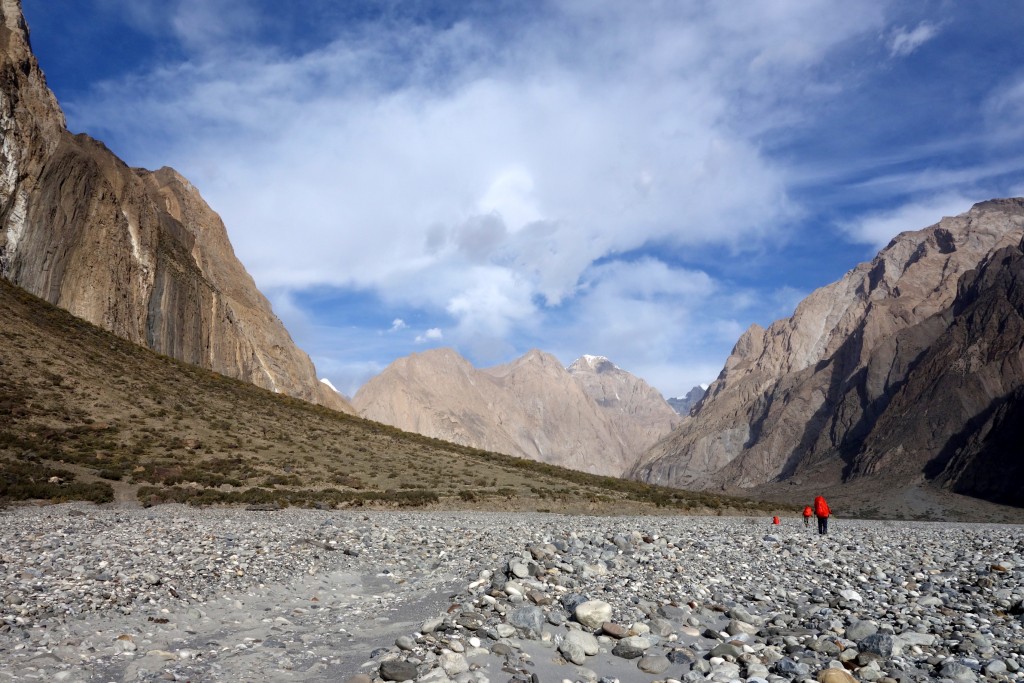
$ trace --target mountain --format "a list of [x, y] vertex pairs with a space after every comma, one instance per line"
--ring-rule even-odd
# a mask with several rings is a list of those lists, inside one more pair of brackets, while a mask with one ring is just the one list
[[631, 481], [597, 476], [430, 439], [288, 397], [155, 353], [74, 316], [0, 278], [0, 507], [18, 500], [85, 500], [148, 505], [171, 501], [200, 505], [225, 504], [316, 506], [321, 508], [361, 506], [539, 510], [596, 514], [653, 514], [667, 509], [705, 512], [729, 510], [761, 516], [776, 506], [702, 494], [662, 489]]
[[18, 0], [2, 0], [0, 22], [0, 126], [4, 137], [0, 153], [0, 277], [124, 338], [184, 361], [276, 391], [341, 410], [353, 410], [346, 400], [320, 383], [309, 357], [297, 348], [248, 273], [235, 256], [222, 221], [187, 180], [169, 167], [154, 172], [130, 168], [99, 142], [86, 135], [73, 135], [66, 129], [64, 116], [32, 53], [27, 29]]
[[919, 231], [901, 233], [870, 262], [857, 266], [836, 283], [815, 291], [798, 305], [793, 317], [773, 323], [767, 330], [754, 325], [742, 336], [693, 417], [648, 452], [629, 474], [644, 481], [689, 488], [741, 488], [749, 491], [776, 483], [848, 484], [871, 478], [881, 489], [926, 483], [1004, 503], [1024, 505], [1024, 489], [1018, 485], [1024, 455], [1019, 442], [1024, 384], [1022, 345], [1021, 242], [1024, 237], [1024, 198], [981, 202], [966, 213]]
[[442, 348], [398, 359], [360, 389], [352, 400], [360, 415], [410, 432], [592, 473], [620, 476], [641, 452], [670, 430], [676, 419], [660, 395], [641, 381], [606, 361], [590, 366], [583, 358], [567, 371], [554, 356], [535, 350], [506, 365], [477, 370], [452, 349]]
[[685, 416], [689, 415], [692, 409], [696, 406], [706, 393], [706, 387], [698, 386], [694, 386], [685, 396], [666, 399], [668, 403], [679, 415]]
[[672, 430], [680, 421], [679, 417], [658, 391], [641, 379], [620, 368], [603, 356], [584, 355], [572, 363], [566, 370], [582, 387], [585, 393], [606, 413], [623, 437], [623, 441], [628, 445], [653, 444]]

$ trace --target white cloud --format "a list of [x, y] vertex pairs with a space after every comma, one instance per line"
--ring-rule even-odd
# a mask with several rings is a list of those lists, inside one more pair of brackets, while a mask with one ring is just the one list
[[841, 227], [852, 240], [879, 249], [885, 246], [900, 232], [921, 229], [934, 224], [944, 217], [958, 215], [969, 209], [975, 201], [958, 194], [951, 193], [924, 197], [887, 211], [871, 213]]
[[911, 54], [924, 44], [938, 35], [940, 30], [939, 26], [926, 20], [911, 29], [904, 27], [897, 28], [889, 35], [888, 44], [891, 57], [904, 57]]
[[425, 333], [415, 336], [415, 342], [419, 344], [431, 341], [437, 341], [443, 339], [443, 333], [441, 329], [437, 328], [430, 328]]
[[[683, 394], [721, 361], [721, 337], [740, 328], [762, 293], [728, 297], [705, 272], [668, 265], [710, 244], [740, 254], [783, 239], [786, 223], [798, 213], [786, 191], [787, 172], [766, 154], [760, 134], [793, 121], [792, 102], [835, 96], [844, 84], [818, 69], [824, 58], [856, 36], [877, 36], [884, 26], [883, 1], [840, 3], [820, 0], [720, 3], [572, 0], [545, 5], [493, 24], [473, 16], [438, 27], [403, 21], [400, 15], [339, 32], [334, 40], [301, 51], [251, 44], [260, 22], [239, 0], [219, 0], [214, 9], [198, 0], [176, 0], [166, 10], [191, 59], [105, 86], [73, 106], [77, 124], [95, 132], [110, 131], [131, 164], [177, 166], [224, 218], [236, 251], [261, 288], [284, 292], [315, 286], [371, 292], [392, 310], [427, 312], [424, 325], [440, 325], [414, 337], [417, 344], [444, 339], [481, 357], [507, 355], [526, 337], [547, 348], [579, 348], [656, 372]], [[313, 357], [344, 392], [370, 366], [339, 361], [349, 337], [338, 336], [336, 354], [317, 343]], [[378, 319], [371, 334], [394, 343], [403, 335], [385, 335]], [[662, 250], [665, 260], [622, 257]], [[398, 317], [389, 330], [405, 328]]]
[[408, 325], [400, 318], [395, 318], [393, 321], [389, 331], [391, 332], [395, 332], [399, 331], [408, 327]]

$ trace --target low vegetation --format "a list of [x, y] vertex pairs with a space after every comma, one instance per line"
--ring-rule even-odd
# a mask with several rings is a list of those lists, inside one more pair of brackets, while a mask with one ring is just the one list
[[292, 399], [161, 356], [109, 334], [0, 280], [0, 469], [0, 500], [138, 500], [147, 505], [166, 503], [339, 507], [357, 506], [542, 510], [603, 513], [670, 512], [765, 512], [779, 509], [778, 505], [675, 490], [582, 473], [427, 438]]

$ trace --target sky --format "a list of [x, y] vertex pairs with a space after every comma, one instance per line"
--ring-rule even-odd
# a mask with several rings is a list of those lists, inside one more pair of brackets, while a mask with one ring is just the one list
[[398, 357], [450, 345], [480, 368], [507, 362], [535, 347], [552, 353], [567, 365], [582, 354], [603, 355], [671, 397], [714, 379], [742, 331], [791, 315], [798, 300], [871, 257], [900, 231], [923, 228], [989, 198], [1024, 195], [1024, 4], [1017, 1], [635, 0], [346, 0], [22, 0], [36, 55], [67, 116], [69, 130], [96, 136], [130, 165], [153, 169], [170, 165], [189, 178], [224, 220], [236, 253], [320, 375], [349, 395]]

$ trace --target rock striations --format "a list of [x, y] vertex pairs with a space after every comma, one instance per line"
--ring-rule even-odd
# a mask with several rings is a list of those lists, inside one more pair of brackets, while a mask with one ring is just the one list
[[0, 0], [0, 128], [3, 138], [0, 154], [0, 275], [23, 288], [122, 337], [174, 357], [273, 390], [343, 410], [353, 410], [340, 395], [318, 382], [312, 362], [295, 344], [233, 252], [223, 223], [190, 183], [169, 167], [155, 172], [129, 168], [99, 141], [67, 131], [62, 113], [32, 53], [19, 1]]
[[1024, 198], [979, 203], [968, 212], [920, 231], [900, 233], [874, 260], [856, 267], [839, 281], [810, 294], [789, 319], [774, 322], [767, 330], [754, 325], [743, 335], [692, 418], [654, 447], [629, 474], [645, 481], [689, 488], [752, 487], [806, 476], [824, 484], [870, 477], [896, 485], [928, 480], [958, 492], [1016, 505], [1024, 504], [1024, 490], [1018, 484], [1024, 460], [1020, 447], [1024, 386], [1024, 254]]
[[620, 476], [644, 450], [672, 429], [679, 420], [658, 393], [643, 382], [602, 359], [579, 359], [568, 371], [553, 356], [535, 350], [506, 365], [478, 370], [453, 350], [444, 348], [400, 358], [361, 388], [352, 401], [361, 416], [406, 430], [462, 444], [599, 474]]

